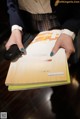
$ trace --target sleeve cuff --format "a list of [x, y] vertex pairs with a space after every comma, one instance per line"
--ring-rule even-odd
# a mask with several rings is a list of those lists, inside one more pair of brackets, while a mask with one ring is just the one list
[[61, 33], [67, 34], [67, 35], [71, 36], [74, 41], [75, 35], [75, 33], [67, 29], [63, 29]]
[[22, 31], [23, 28], [21, 26], [17, 25], [13, 25], [11, 29], [11, 31], [18, 29], [18, 30]]

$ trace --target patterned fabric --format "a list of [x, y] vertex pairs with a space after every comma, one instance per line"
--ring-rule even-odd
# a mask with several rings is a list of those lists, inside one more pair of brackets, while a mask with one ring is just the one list
[[[57, 17], [52, 14], [40, 14], [34, 15], [33, 13], [32, 17], [33, 21], [33, 27], [38, 29], [40, 31], [42, 31], [54, 29], [59, 27], [59, 24], [56, 18]], [[35, 26], [36, 26], [37, 27], [35, 27]]]

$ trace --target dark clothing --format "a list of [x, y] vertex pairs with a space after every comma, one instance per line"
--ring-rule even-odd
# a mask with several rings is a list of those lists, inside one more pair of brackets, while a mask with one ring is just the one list
[[56, 29], [60, 28], [60, 25], [58, 20], [57, 20], [56, 16], [51, 13], [45, 14], [31, 14], [28, 12], [21, 10], [20, 11], [20, 15], [24, 24], [24, 26], [26, 26], [25, 30], [26, 28], [26, 31], [32, 32], [30, 33], [35, 32], [46, 31], [47, 30]]
[[[54, 20], [54, 19], [53, 17], [54, 22], [55, 20], [60, 21], [58, 22], [57, 22], [59, 26], [57, 26], [58, 29], [60, 27], [62, 29], [64, 29], [65, 28], [75, 32], [76, 34], [80, 28], [80, 3], [67, 3], [69, 4], [65, 3], [61, 3], [61, 1], [58, 6], [55, 7], [54, 5], [55, 1], [51, 0], [51, 5], [53, 12], [53, 16], [57, 16], [58, 17]], [[17, 0], [7, 0], [8, 11], [10, 19], [10, 24], [11, 26], [15, 24], [16, 24], [23, 27], [24, 29], [25, 27], [24, 22], [22, 21], [24, 21], [21, 13], [18, 7]], [[26, 23], [31, 21], [32, 19], [31, 20], [29, 19], [29, 21], [26, 21]], [[28, 24], [29, 28], [31, 24]], [[28, 18], [31, 16], [28, 17], [27, 15], [26, 18]], [[50, 28], [51, 30], [54, 26], [54, 25], [53, 26], [52, 28]], [[53, 23], [52, 24], [55, 24], [55, 22]], [[44, 28], [43, 30], [45, 30]], [[45, 19], [44, 20], [45, 22]], [[40, 22], [39, 23], [40, 25]], [[61, 24], [61, 27], [60, 26]]]

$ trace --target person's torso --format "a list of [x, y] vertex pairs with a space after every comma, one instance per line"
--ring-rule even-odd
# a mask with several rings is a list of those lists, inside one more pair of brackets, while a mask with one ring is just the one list
[[19, 8], [23, 10], [27, 11], [34, 14], [41, 14], [48, 13], [52, 13], [52, 10], [50, 4], [50, 0], [18, 0]]

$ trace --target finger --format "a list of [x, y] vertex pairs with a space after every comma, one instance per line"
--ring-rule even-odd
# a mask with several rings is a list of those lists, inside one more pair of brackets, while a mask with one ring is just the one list
[[17, 45], [19, 49], [24, 48], [24, 47], [21, 41], [20, 41], [16, 43], [18, 44]]
[[11, 46], [11, 45], [16, 44], [11, 38], [10, 36], [10, 38], [7, 42], [5, 46], [6, 48], [7, 51]]
[[66, 54], [67, 60], [68, 60], [71, 54], [72, 53], [66, 52]]
[[6, 47], [6, 51], [7, 50], [10, 48], [12, 44], [9, 42], [7, 42], [5, 46]]
[[56, 43], [52, 50], [50, 54], [50, 56], [52, 56], [59, 50], [60, 44], [58, 43]]
[[75, 51], [75, 49], [71, 50], [64, 51], [66, 52], [67, 59], [69, 59], [70, 55], [74, 53]]
[[20, 50], [22, 54], [26, 54], [26, 50], [27, 49], [23, 48], [18, 49]]
[[73, 49], [69, 48], [65, 51], [66, 53], [67, 59], [69, 59], [70, 55], [74, 53], [75, 53], [75, 48], [74, 47], [72, 48]]
[[20, 31], [19, 34], [15, 36], [16, 38], [16, 43], [19, 49], [22, 48], [24, 48], [22, 41], [22, 35]]
[[20, 39], [18, 43], [17, 41], [17, 45], [22, 54], [26, 54], [26, 50], [23, 45], [21, 40]]
[[75, 49], [73, 45], [73, 49], [72, 53], [75, 53]]
[[26, 54], [26, 50], [21, 42], [17, 44], [19, 49], [20, 50], [22, 54]]

